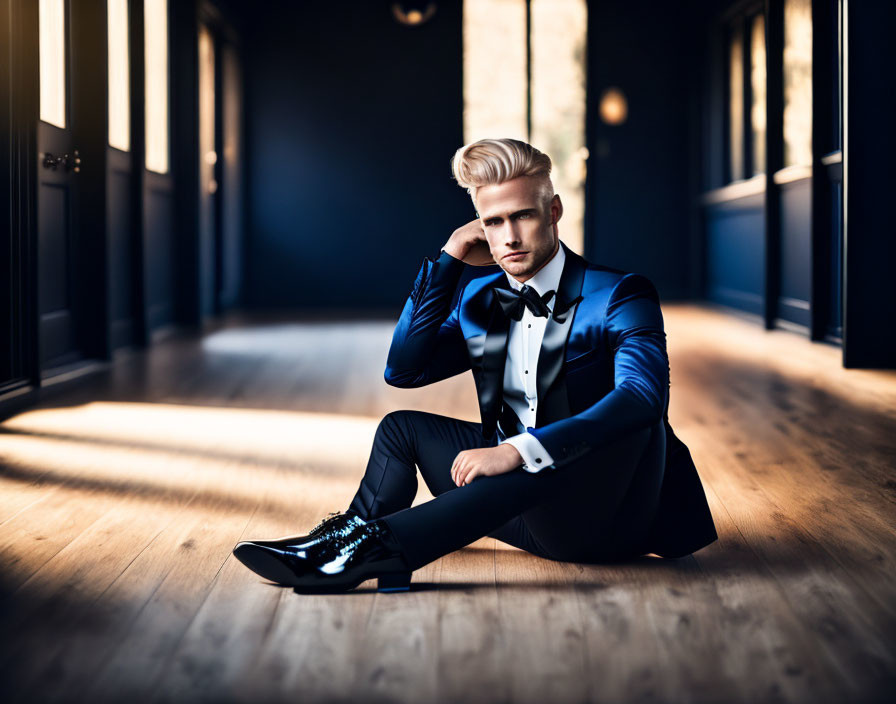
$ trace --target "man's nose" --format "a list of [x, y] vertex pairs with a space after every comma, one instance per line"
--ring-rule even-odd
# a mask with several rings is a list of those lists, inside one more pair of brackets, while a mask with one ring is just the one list
[[520, 244], [521, 240], [519, 235], [517, 223], [510, 221], [505, 224], [503, 236], [506, 246], [513, 248]]

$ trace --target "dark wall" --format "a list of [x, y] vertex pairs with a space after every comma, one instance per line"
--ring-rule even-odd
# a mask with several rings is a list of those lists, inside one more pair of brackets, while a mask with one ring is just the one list
[[[590, 174], [586, 257], [595, 262], [646, 275], [655, 283], [662, 299], [685, 298], [697, 292], [689, 291], [691, 260], [689, 209], [693, 163], [688, 123], [689, 93], [695, 81], [693, 73], [693, 23], [685, 3], [635, 3], [624, 0], [605, 0], [589, 4], [589, 164]], [[599, 120], [597, 108], [601, 93], [611, 85], [621, 89], [628, 98], [628, 120], [620, 126], [609, 126]]]
[[[246, 301], [250, 307], [395, 307], [402, 302], [424, 255], [435, 256], [455, 228], [475, 217], [468, 195], [450, 179], [450, 158], [462, 143], [462, 2], [440, 2], [435, 17], [422, 27], [405, 27], [393, 20], [388, 2], [356, 3], [347, 12], [338, 5], [265, 0], [243, 11], [247, 51], [247, 96], [248, 215]], [[691, 263], [689, 194], [691, 165], [688, 114], [688, 90], [693, 48], [689, 14], [673, 3], [636, 4], [612, 0], [591, 4], [589, 58], [589, 140], [591, 177], [586, 232], [586, 256], [595, 262], [646, 274], [655, 282], [664, 300], [689, 297]], [[599, 92], [612, 84], [621, 88], [629, 98], [629, 120], [621, 127], [608, 127], [595, 119]], [[378, 285], [363, 288], [359, 282], [375, 271]], [[342, 285], [332, 286], [337, 271]]]
[[893, 130], [892, 119], [896, 106], [896, 96], [891, 89], [882, 91], [883, 77], [892, 77], [896, 71], [896, 54], [888, 38], [896, 21], [896, 6], [892, 3], [872, 3], [850, 2], [848, 6], [848, 59], [844, 185], [846, 193], [845, 282], [844, 367], [896, 368], [896, 278], [893, 274], [896, 250], [892, 212], [893, 195], [896, 190], [896, 135]]
[[450, 159], [462, 142], [462, 43], [460, 2], [440, 2], [435, 16], [425, 25], [410, 28], [394, 21], [388, 2], [353, 3], [349, 12], [342, 3], [253, 2], [242, 20], [247, 42], [246, 93], [248, 188], [246, 302], [249, 307], [402, 307], [424, 255], [435, 257], [454, 229], [476, 216], [468, 195], [450, 177]]

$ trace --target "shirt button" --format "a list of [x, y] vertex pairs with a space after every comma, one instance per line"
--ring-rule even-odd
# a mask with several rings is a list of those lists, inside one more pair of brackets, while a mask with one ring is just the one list
[[531, 323], [529, 323], [528, 326], [530, 328], [532, 327]]
[[534, 408], [530, 408], [530, 411], [534, 411], [535, 409]]
[[540, 458], [536, 458], [535, 461], [537, 463], [541, 463], [542, 459]]
[[525, 370], [525, 373], [528, 374], [528, 370]]

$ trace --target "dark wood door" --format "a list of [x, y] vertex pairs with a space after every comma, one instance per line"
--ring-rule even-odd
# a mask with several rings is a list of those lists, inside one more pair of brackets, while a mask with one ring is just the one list
[[72, 60], [71, 25], [71, 3], [67, 0], [41, 7], [39, 39], [41, 56], [40, 114], [37, 131], [37, 191], [39, 362], [42, 369], [78, 360], [82, 355], [79, 333], [81, 318], [77, 257], [80, 241], [77, 212], [77, 181], [81, 171], [81, 156], [76, 139], [72, 116], [72, 77], [77, 69]]

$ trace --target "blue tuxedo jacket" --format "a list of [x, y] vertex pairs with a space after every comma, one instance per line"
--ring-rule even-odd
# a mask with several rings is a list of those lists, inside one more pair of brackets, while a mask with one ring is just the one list
[[[718, 539], [699, 476], [686, 446], [675, 436], [668, 422], [669, 369], [662, 315], [657, 290], [646, 277], [590, 263], [560, 242], [567, 255], [538, 358], [536, 384], [538, 403], [535, 427], [529, 430], [553, 457], [555, 467], [541, 471], [562, 471], [562, 467], [624, 433], [662, 423], [666, 433], [666, 461], [658, 511], [650, 528], [649, 551], [664, 557], [679, 557], [693, 552]], [[426, 256], [395, 328], [384, 377], [389, 385], [405, 388], [420, 387], [472, 369], [476, 386], [484, 436], [496, 443], [497, 422], [502, 409], [504, 369], [510, 320], [501, 310], [493, 289], [510, 287], [503, 269], [470, 280], [453, 301], [465, 264], [443, 251], [436, 261]]]

